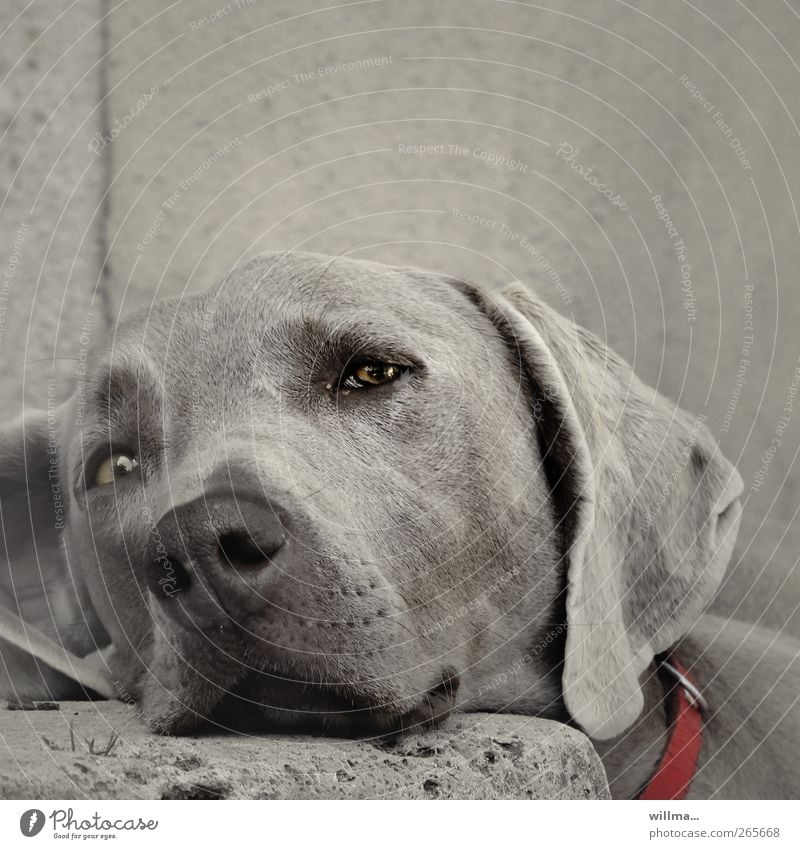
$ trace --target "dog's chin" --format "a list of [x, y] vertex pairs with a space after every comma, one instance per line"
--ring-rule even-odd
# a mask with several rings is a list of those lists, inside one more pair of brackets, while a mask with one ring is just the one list
[[441, 723], [453, 711], [459, 682], [457, 674], [445, 669], [433, 686], [415, 698], [403, 698], [346, 685], [298, 680], [290, 675], [273, 672], [251, 672], [239, 681], [222, 687], [203, 681], [195, 681], [181, 688], [158, 687], [142, 694], [141, 707], [153, 730], [163, 734], [216, 733], [227, 731], [257, 733], [294, 733], [361, 738], [370, 738], [429, 729]]

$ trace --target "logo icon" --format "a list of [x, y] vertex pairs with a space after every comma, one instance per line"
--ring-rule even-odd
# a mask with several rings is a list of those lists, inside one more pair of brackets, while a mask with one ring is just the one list
[[30, 837], [38, 835], [44, 827], [45, 821], [45, 815], [40, 809], [31, 809], [24, 812], [20, 818], [20, 829], [23, 835]]

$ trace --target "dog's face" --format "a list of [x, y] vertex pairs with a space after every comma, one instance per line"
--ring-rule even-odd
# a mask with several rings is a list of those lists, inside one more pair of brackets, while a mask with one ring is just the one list
[[[437, 721], [453, 709], [506, 709], [574, 719], [592, 735], [605, 739], [630, 725], [642, 707], [638, 678], [652, 658], [684, 633], [717, 587], [735, 538], [741, 482], [702, 426], [642, 385], [602, 344], [516, 288], [496, 296], [434, 274], [313, 255], [275, 254], [253, 260], [205, 295], [164, 303], [126, 322], [91, 360], [90, 374], [57, 420], [58, 480], [68, 507], [61, 540], [73, 583], [84, 588], [114, 647], [112, 670], [120, 698], [135, 699], [159, 731], [187, 731], [208, 720], [227, 727], [377, 733]], [[45, 452], [47, 426], [26, 442], [5, 431], [0, 448], [31, 480], [30, 456]]]
[[[70, 501], [66, 540], [73, 562], [80, 564], [96, 608], [121, 656], [116, 666], [124, 690], [137, 697], [157, 728], [185, 729], [210, 716], [222, 725], [370, 730], [407, 726], [446, 715], [454, 701], [476, 701], [480, 689], [558, 626], [564, 614], [554, 601], [563, 588], [562, 549], [536, 440], [532, 435], [530, 389], [509, 364], [511, 354], [486, 317], [458, 286], [442, 278], [317, 257], [269, 257], [252, 263], [209, 293], [158, 307], [125, 323], [96, 362], [81, 397], [82, 426], [66, 430]], [[559, 711], [559, 671], [543, 651], [517, 675], [516, 685], [537, 711]], [[504, 706], [511, 694], [496, 683], [482, 703]]]

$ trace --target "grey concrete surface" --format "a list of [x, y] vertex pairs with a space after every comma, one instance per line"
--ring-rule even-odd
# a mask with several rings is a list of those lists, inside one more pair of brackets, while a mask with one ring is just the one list
[[42, 408], [67, 396], [74, 386], [77, 364], [89, 338], [106, 329], [108, 313], [101, 288], [103, 195], [108, 181], [103, 162], [87, 150], [87, 140], [102, 127], [100, 0], [91, 0], [78, 4], [57, 0], [47, 3], [5, 4], [0, 12], [0, 228], [3, 245], [0, 276], [0, 355], [3, 361], [3, 379], [0, 390], [4, 421], [21, 413], [23, 398], [26, 405]]
[[[523, 717], [477, 714], [452, 718], [439, 730], [392, 741], [311, 740], [295, 737], [221, 735], [172, 739], [152, 734], [137, 717], [134, 708], [118, 703], [62, 703], [60, 711], [2, 712], [3, 756], [0, 760], [0, 798], [135, 798], [180, 799], [231, 798], [268, 799], [350, 799], [369, 798], [432, 799], [443, 798], [586, 799], [609, 798], [604, 773], [595, 750], [582, 734], [557, 723]], [[103, 754], [115, 731], [120, 737], [108, 754]], [[88, 751], [93, 740], [95, 753]]]

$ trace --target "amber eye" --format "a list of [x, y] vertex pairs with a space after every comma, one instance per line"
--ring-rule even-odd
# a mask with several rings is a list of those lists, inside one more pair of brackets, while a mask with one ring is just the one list
[[340, 388], [349, 389], [360, 389], [388, 384], [400, 378], [408, 369], [398, 365], [374, 361], [365, 361], [357, 364], [344, 374], [340, 382]]
[[139, 464], [135, 457], [132, 454], [121, 451], [115, 452], [105, 459], [97, 466], [92, 483], [95, 486], [102, 486], [107, 485], [113, 482], [117, 479], [131, 474], [138, 468]]

